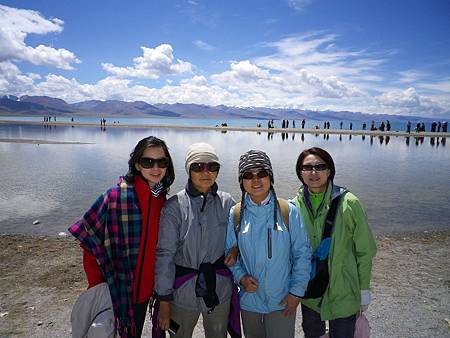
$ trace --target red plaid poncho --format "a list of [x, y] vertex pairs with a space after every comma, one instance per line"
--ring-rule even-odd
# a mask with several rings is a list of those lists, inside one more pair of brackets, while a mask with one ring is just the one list
[[118, 185], [111, 188], [99, 197], [81, 219], [68, 228], [72, 235], [81, 242], [82, 246], [89, 250], [96, 258], [109, 286], [116, 321], [115, 323], [120, 337], [126, 337], [135, 332], [134, 313], [132, 298], [132, 282], [138, 256], [141, 231], [141, 212], [139, 207], [138, 198], [132, 185], [126, 184], [121, 177]]

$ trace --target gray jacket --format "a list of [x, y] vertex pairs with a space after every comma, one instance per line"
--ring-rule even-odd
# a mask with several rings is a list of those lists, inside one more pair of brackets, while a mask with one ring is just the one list
[[[196, 277], [192, 278], [176, 290], [172, 289], [175, 279], [175, 265], [195, 269], [199, 269], [201, 263], [213, 263], [224, 254], [225, 241], [228, 217], [231, 208], [235, 203], [230, 194], [222, 191], [217, 191], [217, 184], [213, 186], [210, 193], [205, 196], [196, 190], [189, 181], [185, 189], [170, 198], [165, 204], [160, 217], [159, 235], [156, 254], [155, 279], [155, 290], [160, 300], [171, 300], [173, 304], [186, 309], [202, 311], [208, 310], [202, 298], [196, 297], [195, 289]], [[231, 297], [232, 285], [230, 279], [216, 274], [216, 291], [220, 303], [228, 301]]]

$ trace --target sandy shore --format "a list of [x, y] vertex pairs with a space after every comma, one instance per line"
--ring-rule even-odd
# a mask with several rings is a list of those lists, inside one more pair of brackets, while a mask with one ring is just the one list
[[[383, 131], [336, 129], [316, 129], [308, 128], [302, 129], [298, 127], [285, 129], [279, 128], [273, 128], [269, 129], [265, 126], [259, 127], [234, 127], [230, 126], [226, 127], [216, 126], [192, 125], [138, 124], [114, 123], [108, 122], [105, 128], [145, 128], [180, 129], [203, 130], [214, 130], [222, 132], [233, 131], [253, 132], [290, 133], [319, 134], [357, 135], [376, 136], [388, 136], [421, 137], [450, 137], [450, 132], [442, 133], [444, 132], [415, 132], [407, 133], [404, 131]], [[95, 127], [99, 128], [101, 126], [97, 123], [89, 122], [65, 122], [55, 121], [51, 122], [35, 121], [25, 121], [3, 120], [0, 124], [15, 124], [53, 126], [74, 126]], [[176, 123], [175, 118], [173, 123]]]
[[[372, 337], [450, 337], [450, 263], [450, 230], [442, 232], [432, 232], [421, 234], [396, 237], [385, 237], [377, 239], [378, 252], [374, 265], [372, 288], [374, 299], [367, 313], [372, 329]], [[77, 295], [84, 290], [86, 285], [82, 268], [81, 252], [76, 242], [69, 238], [36, 237], [16, 235], [0, 235], [0, 297], [0, 337], [70, 337], [70, 312]], [[300, 324], [302, 319], [298, 315], [297, 324], [297, 337], [302, 337]], [[202, 337], [201, 328], [197, 328], [196, 336]], [[150, 333], [148, 323], [144, 333], [149, 337]]]

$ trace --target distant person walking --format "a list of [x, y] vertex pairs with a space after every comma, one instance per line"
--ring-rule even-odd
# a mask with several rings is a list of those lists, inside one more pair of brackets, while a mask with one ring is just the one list
[[448, 128], [447, 130], [448, 126], [448, 122], [446, 120], [444, 123], [443, 121], [442, 128], [442, 132], [447, 132]]
[[429, 131], [433, 132], [437, 132], [436, 131], [437, 124], [434, 120], [431, 125], [431, 130]]
[[387, 120], [386, 125], [386, 131], [390, 131], [391, 129], [391, 125], [389, 120]]
[[343, 122], [341, 120], [340, 125], [340, 129], [344, 128], [343, 127]]
[[302, 127], [303, 130], [305, 126], [305, 119], [303, 119], [301, 123]]
[[351, 121], [350, 123], [349, 128], [351, 131], [353, 129], [353, 125]]
[[362, 130], [366, 130], [366, 124], [365, 121], [362, 125]]
[[412, 122], [408, 121], [406, 127], [406, 132], [409, 133], [411, 132], [411, 123]]

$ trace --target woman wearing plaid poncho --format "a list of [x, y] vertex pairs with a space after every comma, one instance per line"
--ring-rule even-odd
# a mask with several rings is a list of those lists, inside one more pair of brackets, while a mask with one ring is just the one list
[[80, 220], [71, 226], [69, 230], [75, 238], [79, 240], [83, 249], [83, 263], [90, 288], [104, 281], [108, 284], [114, 311], [115, 326], [120, 337], [140, 337], [142, 332], [148, 305], [153, 293], [155, 256], [159, 225], [159, 214], [166, 200], [167, 192], [175, 177], [173, 163], [165, 142], [155, 137], [151, 136], [140, 140], [130, 155], [128, 172], [124, 177], [120, 177], [118, 184], [112, 187], [100, 196]]

